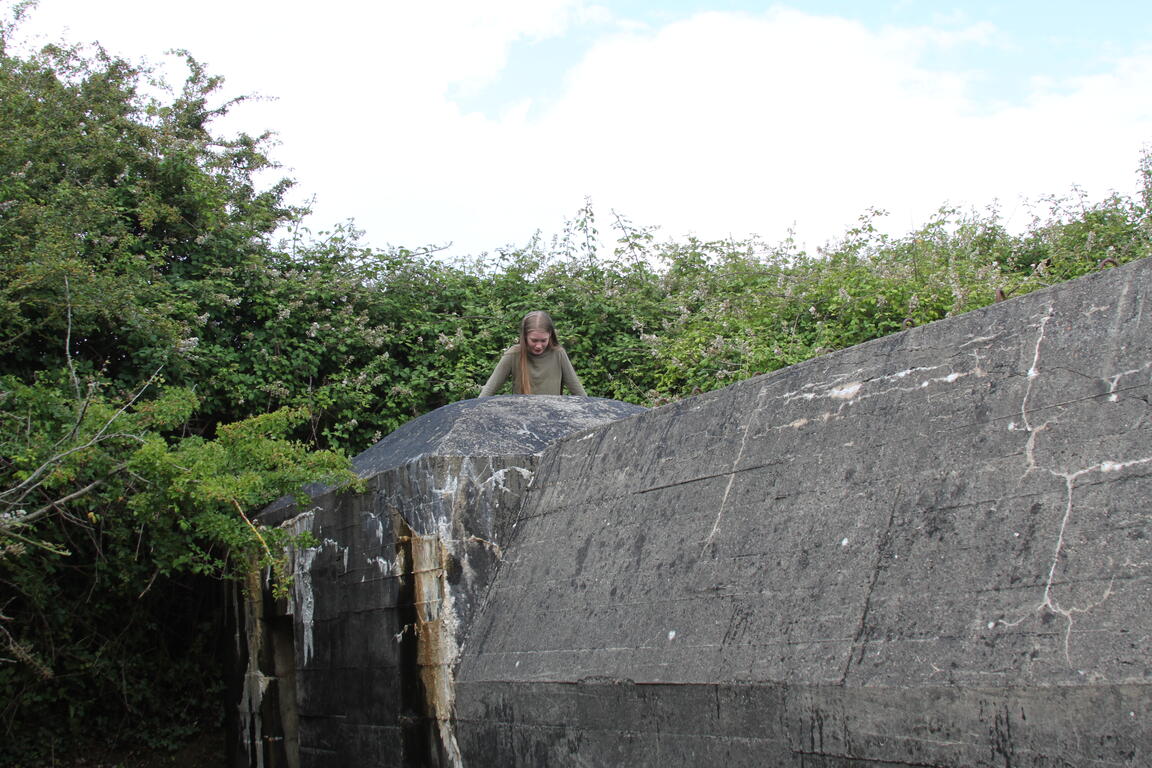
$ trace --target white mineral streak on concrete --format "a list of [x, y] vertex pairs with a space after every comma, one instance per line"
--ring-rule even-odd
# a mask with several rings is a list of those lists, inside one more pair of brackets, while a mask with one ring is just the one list
[[1102, 462], [1099, 466], [1100, 471], [1105, 473], [1121, 471], [1130, 467], [1144, 464], [1152, 462], [1152, 457], [1122, 462], [1118, 462], [1108, 461]]
[[863, 382], [853, 382], [849, 384], [831, 389], [828, 394], [829, 398], [850, 400], [854, 398], [855, 396], [863, 386]]
[[280, 527], [287, 529], [296, 535], [304, 531], [311, 531], [316, 513], [322, 510], [320, 507], [313, 507], [284, 521]]
[[454, 494], [456, 489], [462, 486], [466, 486], [474, 482], [478, 469], [474, 466], [473, 457], [463, 456], [458, 459], [458, 465], [452, 465], [447, 468], [445, 472], [451, 479], [451, 484]]
[[[1124, 316], [1123, 308], [1128, 305], [1128, 301], [1132, 288], [1132, 280], [1127, 278], [1124, 282], [1115, 303], [1116, 311], [1113, 312], [1110, 334], [1110, 338], [1118, 338], [1121, 334], [1122, 328], [1132, 320]], [[1137, 318], [1134, 320], [1138, 328], [1143, 315], [1143, 302], [1137, 302], [1138, 311]]]
[[[841, 402], [835, 411], [825, 412], [817, 416], [797, 418], [785, 424], [770, 427], [774, 430], [798, 429], [814, 423], [825, 423], [842, 416], [845, 408], [871, 398], [888, 396], [894, 393], [909, 393], [939, 385], [949, 385], [969, 376], [982, 377], [986, 375], [977, 356], [973, 369], [963, 371], [952, 371], [943, 375], [916, 380], [916, 375], [934, 371], [946, 366], [942, 365], [910, 368], [892, 374], [854, 379], [845, 383], [846, 375], [833, 377], [834, 384], [827, 383], [807, 385], [800, 390], [789, 392], [779, 396], [784, 405], [796, 400], [812, 401], [822, 399]], [[860, 369], [852, 372], [851, 376], [857, 376], [864, 371]], [[984, 340], [992, 337], [980, 337]]]
[[245, 675], [242, 697], [239, 705], [240, 717], [240, 736], [242, 744], [256, 746], [257, 748], [249, 750], [250, 755], [255, 755], [255, 762], [250, 768], [264, 768], [264, 759], [261, 707], [269, 680], [255, 669], [256, 656], [252, 655], [249, 661], [249, 667]]
[[476, 572], [472, 565], [471, 560], [467, 555], [467, 549], [463, 548], [458, 555], [458, 560], [461, 571], [461, 580], [464, 586], [464, 594], [466, 595], [473, 592], [476, 588], [477, 576]]
[[517, 466], [512, 466], [497, 470], [482, 481], [481, 486], [489, 486], [503, 490], [507, 490], [506, 477], [509, 472], [514, 472], [518, 474], [527, 481], [530, 481], [533, 475], [532, 471], [526, 468]]
[[[320, 511], [320, 507], [314, 507], [284, 521], [279, 527], [288, 531], [293, 537], [298, 536], [305, 532], [312, 532], [316, 513]], [[297, 592], [297, 585], [301, 580], [300, 559], [299, 561], [300, 552], [294, 549], [289, 550], [290, 571], [294, 596]], [[286, 615], [293, 615], [297, 613], [296, 606], [298, 600], [287, 601]], [[310, 585], [306, 588], [310, 590]]]
[[732, 464], [722, 498], [712, 527], [702, 545], [700, 555], [701, 559], [717, 533], [724, 514], [730, 492], [747, 445], [749, 435], [753, 433], [753, 427], [757, 419], [764, 410], [763, 402], [767, 393], [767, 387], [761, 387], [757, 394], [757, 403], [743, 427], [743, 433], [740, 447]]
[[931, 379], [923, 381], [919, 384], [920, 388], [924, 388], [936, 383], [953, 383], [964, 376], [971, 375], [967, 373], [962, 374], [954, 372], [945, 376]]
[[[1033, 352], [1033, 359], [1027, 374], [1027, 385], [1021, 401], [1021, 417], [1022, 429], [1030, 434], [1024, 447], [1027, 464], [1024, 474], [1025, 476], [1037, 467], [1035, 457], [1035, 442], [1039, 434], [1047, 429], [1048, 422], [1036, 428], [1032, 426], [1029, 415], [1028, 402], [1031, 396], [1035, 380], [1039, 374], [1039, 365], [1041, 350], [1045, 337], [1047, 325], [1053, 315], [1054, 307], [1049, 304], [1046, 314], [1040, 321]], [[1013, 423], [1010, 428], [1016, 427]]]
[[975, 337], [960, 345], [960, 348], [975, 344], [984, 344], [982, 343], [993, 341], [999, 338], [998, 334], [990, 336], [981, 336]]
[[1130, 376], [1138, 375], [1152, 370], [1152, 360], [1139, 368], [1127, 370], [1113, 375], [1105, 379], [1109, 384], [1109, 401], [1114, 402], [1118, 401], [1118, 391], [1120, 380]]
[[461, 542], [454, 534], [454, 518], [450, 517], [440, 517], [435, 522], [435, 531], [432, 535], [438, 539], [442, 548], [448, 553], [462, 559], [462, 553], [459, 551]]
[[[1064, 652], [1066, 663], [1072, 667], [1069, 644], [1074, 621], [1073, 613], [1084, 612], [1094, 607], [1097, 603], [1082, 609], [1063, 609], [1052, 594], [1055, 575], [1064, 546], [1066, 530], [1074, 508], [1073, 502], [1075, 481], [1084, 472], [1078, 472], [1064, 476], [1066, 497], [1064, 510], [1051, 562], [1042, 595], [1042, 600], [1037, 610], [1046, 609], [1057, 615], [1063, 616], [1067, 621], [1064, 637]], [[1110, 582], [1100, 602], [1107, 599], [1111, 593], [1112, 582]]]
[[[333, 546], [339, 554], [341, 550], [337, 541], [326, 539], [317, 547], [311, 547], [295, 550], [292, 559], [292, 586], [297, 624], [300, 624], [303, 643], [302, 654], [304, 666], [308, 663], [314, 654], [314, 620], [315, 600], [312, 585], [312, 577], [311, 572], [317, 555], [329, 546]], [[311, 530], [311, 513], [308, 512], [307, 527], [300, 530]], [[295, 520], [299, 520], [305, 516], [299, 516]]]
[[315, 547], [297, 550], [292, 567], [295, 611], [297, 618], [297, 623], [300, 627], [303, 643], [302, 654], [304, 665], [308, 664], [314, 653], [314, 596], [312, 587], [311, 570], [317, 554], [321, 549]]
[[374, 529], [372, 535], [378, 548], [382, 546], [385, 540], [385, 534], [386, 530], [384, 520], [380, 515], [370, 514], [365, 516], [364, 521], [365, 527]]
[[[382, 518], [376, 514], [368, 513], [362, 517], [362, 528], [365, 532], [365, 540], [375, 540], [377, 553], [383, 549], [385, 531]], [[375, 565], [378, 571], [382, 575], [389, 573], [393, 566], [386, 558], [379, 556], [365, 558], [365, 565]], [[368, 577], [367, 570], [361, 571], [360, 582], [366, 581]]]
[[459, 482], [459, 476], [453, 472], [448, 472], [442, 479], [444, 484], [437, 487], [437, 477], [433, 473], [431, 492], [441, 497], [452, 496], [457, 492]]
[[815, 399], [827, 397], [830, 390], [834, 389], [842, 382], [846, 380], [851, 381], [859, 378], [858, 374], [862, 374], [865, 369], [857, 369], [856, 371], [832, 375], [828, 381], [806, 384], [799, 390], [783, 393], [780, 397], [785, 403], [797, 399], [810, 401]]
[[[262, 586], [257, 573], [249, 573], [243, 601], [245, 636], [247, 655], [247, 666], [245, 671], [241, 701], [238, 706], [241, 744], [262, 746], [263, 740], [261, 709], [269, 680], [258, 668], [265, 634], [262, 626], [263, 620]], [[264, 764], [262, 747], [251, 751], [257, 757], [253, 768], [263, 768]]]
[[[853, 399], [853, 403], [870, 398], [887, 396], [893, 393], [906, 393], [936, 385], [945, 384], [952, 384], [962, 379], [970, 376], [981, 377], [985, 375], [977, 359], [977, 366], [970, 370], [960, 371], [952, 371], [947, 374], [923, 379], [908, 386], [886, 386], [876, 389], [871, 387], [860, 396]], [[878, 383], [882, 384], [896, 379], [903, 379], [918, 373], [934, 370], [945, 366], [935, 366], [911, 369], [894, 374], [878, 377], [865, 383], [870, 384]]]
[[[1064, 548], [1066, 532], [1074, 510], [1074, 499], [1075, 483], [1080, 477], [1095, 472], [1108, 473], [1121, 471], [1134, 466], [1152, 463], [1152, 456], [1146, 458], [1121, 462], [1105, 461], [1093, 466], [1070, 473], [1061, 473], [1051, 470], [1047, 470], [1051, 475], [1063, 479], [1065, 488], [1065, 500], [1064, 511], [1040, 603], [1034, 610], [1047, 610], [1064, 618], [1067, 622], [1064, 635], [1064, 652], [1066, 663], [1072, 667], [1069, 645], [1074, 622], [1074, 614], [1085, 613], [1102, 604], [1111, 596], [1115, 575], [1111, 579], [1099, 599], [1084, 606], [1067, 608], [1062, 607], [1053, 594], [1055, 575]], [[1016, 626], [1025, 619], [1022, 618], [1014, 622], [1000, 622], [1010, 626]]]
[[[1067, 532], [1075, 510], [1074, 499], [1077, 479], [1098, 472], [1102, 474], [1121, 472], [1132, 467], [1152, 463], [1152, 456], [1133, 460], [1105, 460], [1079, 470], [1061, 471], [1041, 464], [1037, 461], [1035, 440], [1038, 434], [1048, 429], [1053, 422], [1049, 421], [1034, 427], [1030, 421], [1028, 402], [1032, 394], [1034, 381], [1041, 376], [1041, 349], [1045, 339], [1046, 327], [1053, 314], [1053, 308], [1049, 305], [1047, 313], [1040, 321], [1031, 364], [1027, 372], [1028, 383], [1021, 401], [1021, 427], [1014, 423], [1009, 423], [1009, 429], [1021, 429], [1030, 433], [1025, 448], [1026, 468], [1021, 479], [1034, 470], [1042, 471], [1063, 481], [1064, 501], [1061, 520], [1044, 584], [1040, 602], [1012, 621], [1002, 619], [988, 623], [989, 629], [998, 624], [1008, 627], [1017, 627], [1036, 611], [1047, 611], [1066, 620], [1063, 643], [1065, 662], [1071, 668], [1070, 640], [1075, 621], [1075, 614], [1084, 614], [1104, 603], [1113, 595], [1114, 573], [1099, 598], [1085, 605], [1070, 607], [1063, 607], [1054, 593], [1056, 585], [1056, 573], [1064, 551]], [[1125, 371], [1104, 378], [1112, 384], [1108, 401], [1117, 401], [1116, 391], [1119, 380], [1127, 376], [1141, 373], [1151, 366], [1147, 364], [1140, 368]]]
[[882, 378], [883, 379], [891, 378], [894, 379], [901, 379], [922, 372], [937, 370], [940, 366], [922, 367], [918, 366], [901, 371]]

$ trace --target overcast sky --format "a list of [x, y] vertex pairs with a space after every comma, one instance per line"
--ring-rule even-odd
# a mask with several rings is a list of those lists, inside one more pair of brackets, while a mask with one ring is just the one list
[[840, 236], [870, 207], [888, 210], [885, 228], [896, 235], [923, 224], [942, 204], [981, 209], [995, 201], [1011, 222], [1026, 222], [1029, 202], [1079, 186], [1095, 201], [1114, 191], [1135, 194], [1141, 149], [1152, 144], [1152, 2], [1037, 0], [951, 2], [832, 0], [780, 3], [743, 0], [631, 0], [599, 3], [576, 0], [329, 0], [320, 3], [289, 0], [41, 0], [20, 33], [24, 39], [99, 41], [114, 54], [161, 63], [169, 49], [184, 48], [227, 80], [227, 93], [275, 97], [239, 107], [229, 126], [253, 132], [273, 129], [281, 142], [273, 154], [297, 182], [297, 200], [315, 197], [313, 230], [352, 218], [372, 246], [452, 244], [449, 254], [467, 255], [525, 243], [536, 230], [556, 234], [590, 197], [604, 231], [614, 209], [640, 225], [658, 226], [661, 238], [759, 236], [778, 243], [792, 230], [809, 249]]

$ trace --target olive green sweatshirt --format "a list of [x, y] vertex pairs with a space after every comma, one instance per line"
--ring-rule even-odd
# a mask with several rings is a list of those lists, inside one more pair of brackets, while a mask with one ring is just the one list
[[[551, 347], [539, 356], [529, 355], [527, 360], [531, 383], [532, 394], [549, 395], [562, 395], [562, 388], [566, 388], [572, 395], [587, 395], [563, 347]], [[517, 380], [519, 364], [520, 345], [516, 344], [505, 351], [491, 376], [480, 392], [480, 397], [492, 396], [501, 388], [510, 376], [513, 380], [513, 394], [522, 394], [521, 383]]]

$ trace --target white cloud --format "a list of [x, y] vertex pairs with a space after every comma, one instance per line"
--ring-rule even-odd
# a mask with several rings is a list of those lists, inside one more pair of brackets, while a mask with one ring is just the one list
[[[533, 123], [515, 126], [518, 147], [553, 147], [554, 193], [571, 201], [586, 193], [602, 206], [618, 208], [640, 223], [661, 223], [668, 235], [739, 236], [754, 232], [779, 240], [793, 223], [812, 246], [843, 233], [868, 206], [888, 209], [895, 232], [921, 224], [943, 203], [980, 207], [999, 198], [1010, 214], [1022, 199], [1063, 192], [1077, 183], [1098, 196], [1131, 180], [1142, 140], [1152, 137], [1152, 122], [1144, 96], [1152, 85], [1148, 58], [1125, 61], [1111, 75], [1069, 82], [1061, 95], [1039, 95], [1016, 107], [996, 108], [973, 103], [969, 73], [930, 70], [921, 63], [926, 46], [956, 43], [957, 33], [872, 32], [856, 22], [778, 10], [761, 16], [726, 13], [703, 14], [649, 33], [618, 36], [598, 44], [572, 74], [569, 89], [552, 110]], [[982, 24], [958, 35], [985, 41], [994, 33]], [[532, 165], [523, 153], [513, 157], [528, 175]]]
[[919, 42], [871, 33], [855, 22], [778, 10], [765, 16], [710, 13], [665, 27], [654, 34], [621, 36], [598, 45], [573, 73], [570, 90], [557, 106], [530, 129], [561, 148], [563, 176], [583, 191], [642, 222], [660, 222], [674, 236], [692, 230], [705, 237], [740, 236], [754, 231], [781, 238], [791, 223], [822, 237], [837, 233], [869, 205], [882, 205], [885, 182], [900, 165], [910, 164], [920, 172], [943, 153], [941, 127], [956, 124], [966, 104], [962, 78], [918, 69], [914, 58]]
[[[401, 3], [205, 2], [183, 10], [142, 0], [121, 0], [112, 6], [78, 0], [44, 0], [35, 15], [42, 28], [72, 26], [74, 39], [97, 37], [117, 53], [155, 58], [168, 47], [186, 47], [229, 81], [233, 93], [259, 91], [279, 100], [240, 109], [231, 125], [277, 130], [283, 143], [275, 155], [294, 169], [302, 195], [318, 195], [317, 225], [354, 216], [372, 245], [456, 242], [462, 254], [525, 241], [537, 227], [555, 232], [589, 194], [603, 216], [613, 207], [640, 224], [659, 224], [667, 236], [740, 237], [754, 232], [778, 241], [792, 224], [812, 247], [841, 234], [868, 207], [886, 208], [896, 232], [918, 225], [943, 203], [981, 206], [998, 197], [1010, 213], [1021, 198], [1063, 192], [1076, 182], [1098, 197], [1115, 187], [1130, 193], [1141, 144], [1152, 139], [1152, 54], [1120, 61], [1108, 74], [1038, 84], [1027, 98], [1011, 104], [978, 103], [974, 83], [997, 73], [928, 67], [932, 52], [1006, 45], [1000, 31], [985, 22], [942, 21], [935, 26], [872, 29], [850, 20], [777, 8], [762, 14], [711, 12], [657, 27], [614, 16], [606, 7], [573, 0], [447, 0]], [[561, 37], [577, 27], [602, 34], [544, 104], [518, 103], [483, 114], [465, 111], [452, 96], [479, 97], [504, 74], [512, 44]]]

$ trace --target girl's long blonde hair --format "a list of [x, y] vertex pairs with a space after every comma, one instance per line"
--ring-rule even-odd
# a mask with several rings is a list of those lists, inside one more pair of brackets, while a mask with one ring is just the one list
[[518, 362], [517, 378], [521, 394], [532, 394], [532, 387], [531, 378], [528, 366], [528, 351], [527, 336], [530, 331], [543, 331], [548, 333], [550, 337], [548, 348], [559, 347], [553, 321], [546, 311], [533, 311], [525, 315], [521, 320], [519, 341], [520, 351]]

